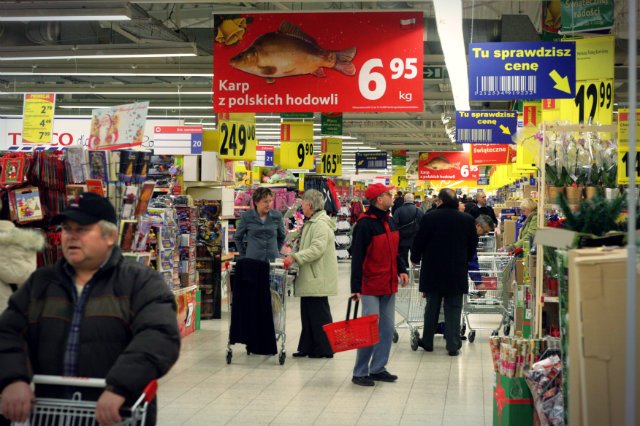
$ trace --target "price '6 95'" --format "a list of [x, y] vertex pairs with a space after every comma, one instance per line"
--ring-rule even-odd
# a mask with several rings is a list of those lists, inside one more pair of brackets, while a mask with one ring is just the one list
[[[366, 61], [362, 66], [358, 75], [358, 84], [360, 93], [365, 99], [372, 100], [377, 100], [381, 98], [385, 95], [387, 88], [387, 81], [384, 74], [387, 70], [391, 72], [390, 78], [393, 80], [401, 79], [410, 80], [415, 79], [418, 75], [418, 58], [400, 58], [396, 57], [385, 63], [379, 58], [372, 58]], [[404, 92], [400, 92], [398, 97], [409, 102], [412, 100], [412, 93]]]
[[220, 126], [220, 135], [221, 139], [220, 146], [220, 154], [221, 158], [232, 158], [243, 159], [249, 154], [248, 149], [255, 140], [255, 125], [250, 123], [232, 122], [222, 122]]

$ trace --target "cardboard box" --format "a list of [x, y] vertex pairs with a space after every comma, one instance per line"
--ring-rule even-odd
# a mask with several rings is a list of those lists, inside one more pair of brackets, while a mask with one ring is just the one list
[[503, 246], [507, 246], [512, 244], [516, 241], [515, 237], [516, 233], [516, 220], [505, 220], [503, 226], [504, 226], [503, 239]]
[[534, 410], [532, 396], [524, 378], [512, 378], [496, 374], [496, 385], [494, 389], [493, 410], [493, 426], [533, 426], [533, 422]]
[[[626, 374], [625, 370], [626, 334], [626, 266], [627, 252], [624, 248], [606, 251], [600, 249], [582, 249], [569, 251], [569, 373], [568, 377], [569, 401], [569, 425], [584, 425], [582, 411], [585, 407], [590, 425], [611, 426], [624, 424]], [[640, 357], [636, 357], [636, 383], [640, 383]], [[636, 425], [640, 419], [640, 401], [636, 401]], [[640, 330], [640, 315], [636, 320], [636, 328]], [[640, 291], [635, 305], [640, 307]], [[585, 391], [583, 396], [581, 383], [584, 379]], [[640, 354], [640, 339], [635, 350]], [[636, 278], [640, 281], [640, 273]]]
[[515, 269], [516, 275], [515, 273], [516, 283], [519, 285], [523, 285], [524, 267], [524, 263], [523, 259], [519, 258], [515, 260]]
[[535, 198], [537, 197], [533, 197], [532, 192], [537, 194], [537, 186], [533, 186], [528, 184], [525, 185], [524, 184], [522, 188], [523, 192], [523, 198]]

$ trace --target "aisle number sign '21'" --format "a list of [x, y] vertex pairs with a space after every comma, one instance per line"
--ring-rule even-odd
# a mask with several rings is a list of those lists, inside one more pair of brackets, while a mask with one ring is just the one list
[[256, 136], [255, 124], [251, 122], [231, 121], [220, 120], [218, 125], [219, 139], [219, 148], [220, 158], [230, 160], [237, 160], [254, 161], [256, 158], [256, 147], [257, 143]]
[[215, 15], [214, 24], [215, 37], [214, 48], [214, 109], [218, 112], [232, 111], [237, 112], [385, 112], [417, 112], [423, 110], [423, 12], [402, 12], [340, 12]]

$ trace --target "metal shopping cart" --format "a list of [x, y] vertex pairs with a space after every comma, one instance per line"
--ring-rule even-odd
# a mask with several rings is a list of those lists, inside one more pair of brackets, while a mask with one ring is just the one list
[[[71, 399], [35, 397], [30, 418], [26, 423], [12, 423], [13, 426], [99, 426], [95, 418], [96, 410], [96, 401], [82, 400], [82, 391], [75, 391]], [[152, 380], [145, 388], [143, 392], [132, 407], [121, 409], [122, 422], [117, 426], [125, 426], [144, 425], [145, 423], [149, 404], [155, 397], [158, 385], [156, 380]], [[105, 379], [68, 377], [41, 375], [33, 375], [32, 383], [39, 385], [48, 385], [64, 387], [85, 388], [102, 388], [106, 387]]]
[[[279, 365], [285, 364], [286, 354], [285, 346], [286, 340], [286, 299], [285, 294], [290, 292], [293, 281], [295, 277], [294, 273], [285, 269], [282, 260], [274, 262], [270, 262], [270, 280], [271, 303], [273, 315], [276, 343], [280, 342], [280, 351], [278, 357]], [[228, 310], [231, 317], [232, 310], [232, 295], [231, 280], [227, 280], [227, 292]], [[231, 341], [229, 340], [227, 345], [226, 362], [230, 365], [233, 354], [231, 346]], [[231, 319], [229, 322], [229, 331], [231, 336]], [[235, 267], [235, 262], [231, 262], [232, 267]], [[246, 354], [250, 355], [249, 349]]]
[[479, 240], [477, 248], [477, 253], [489, 253], [496, 252], [497, 248], [496, 241], [496, 237], [494, 233], [490, 233], [479, 237]]
[[469, 342], [474, 342], [477, 328], [472, 327], [469, 318], [469, 314], [498, 314], [502, 316], [497, 328], [486, 328], [493, 330], [491, 335], [497, 335], [501, 327], [505, 335], [509, 335], [513, 314], [512, 290], [515, 279], [515, 257], [505, 253], [478, 253], [479, 267], [478, 271], [469, 271], [469, 294], [465, 296], [463, 303], [463, 321], [461, 329], [461, 335], [465, 334], [467, 326], [469, 330], [468, 337]]

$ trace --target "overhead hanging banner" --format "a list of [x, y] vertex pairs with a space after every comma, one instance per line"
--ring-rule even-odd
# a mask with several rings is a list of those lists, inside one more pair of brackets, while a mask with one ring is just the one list
[[256, 148], [256, 156], [255, 165], [263, 167], [271, 167], [274, 165], [274, 161], [275, 147], [273, 146], [258, 145]]
[[481, 165], [493, 165], [510, 163], [516, 154], [516, 149], [510, 145], [502, 144], [473, 144], [471, 147], [471, 164], [476, 166]]
[[283, 168], [294, 169], [304, 169], [309, 170], [314, 168], [313, 128], [313, 122], [282, 122], [280, 132], [281, 145], [280, 152], [280, 161], [279, 165]]
[[157, 126], [153, 128], [155, 137], [153, 149], [155, 155], [202, 155], [203, 130], [202, 126]]
[[608, 29], [612, 28], [614, 24], [614, 0], [561, 0], [561, 29], [560, 33], [565, 34], [587, 31], [592, 31]]
[[392, 153], [392, 166], [406, 166], [406, 155], [407, 151], [405, 150], [393, 150]]
[[555, 98], [572, 98], [575, 93], [576, 67], [576, 52], [575, 43], [567, 42], [501, 42], [499, 43], [470, 43], [469, 48], [469, 94], [471, 100], [510, 100], [516, 98], [532, 99]]
[[267, 13], [234, 15], [216, 14], [214, 18], [214, 76], [213, 98], [215, 111], [288, 112], [308, 111], [325, 112], [418, 112], [423, 110], [423, 12], [380, 12]]
[[25, 94], [24, 98], [22, 136], [22, 142], [30, 144], [51, 144], [53, 135], [53, 125], [55, 105], [55, 94]]
[[144, 137], [145, 124], [149, 105], [149, 101], [122, 105], [109, 108], [94, 109], [92, 112], [91, 131], [88, 143], [88, 148], [96, 150], [108, 150], [119, 149], [142, 145]]
[[343, 118], [342, 113], [321, 113], [321, 135], [333, 135], [338, 136], [342, 135], [343, 127]]
[[493, 143], [506, 144], [513, 143], [513, 137], [516, 133], [517, 129], [517, 111], [456, 111], [456, 143]]
[[418, 169], [418, 178], [421, 180], [471, 180], [476, 181], [479, 177], [479, 167], [470, 164], [469, 152], [422, 152], [419, 154]]
[[[629, 184], [629, 178], [627, 166], [628, 163], [631, 159], [629, 153], [629, 143], [630, 139], [629, 130], [629, 117], [630, 113], [629, 109], [620, 109], [618, 112], [618, 154], [617, 177], [617, 183], [626, 185]], [[635, 178], [636, 182], [640, 181], [640, 132], [636, 132], [636, 141], [635, 172]], [[636, 109], [636, 122], [640, 124], [640, 109]]]
[[342, 140], [338, 138], [325, 138], [321, 140], [321, 152], [320, 161], [317, 165], [317, 172], [325, 175], [334, 176], [342, 176]]
[[355, 159], [356, 169], [387, 169], [387, 159], [388, 155], [387, 152], [356, 152]]
[[256, 147], [257, 143], [255, 126], [255, 122], [249, 121], [219, 120], [218, 121], [218, 144], [217, 149], [220, 154], [220, 159], [231, 160], [255, 161], [256, 157]]

